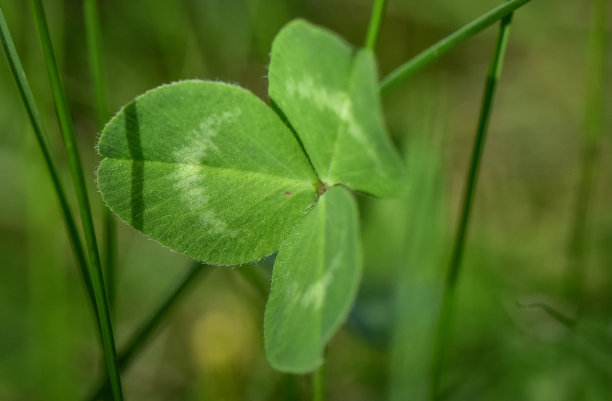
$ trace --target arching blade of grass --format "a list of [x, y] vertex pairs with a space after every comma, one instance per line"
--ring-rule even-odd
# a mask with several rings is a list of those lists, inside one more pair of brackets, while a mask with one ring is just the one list
[[529, 304], [520, 304], [517, 306], [524, 308], [538, 308], [545, 312], [548, 315], [564, 326], [571, 329], [575, 327], [577, 322], [572, 318], [557, 310], [551, 306], [543, 302], [536, 302]]
[[455, 294], [465, 242], [468, 225], [478, 178], [480, 164], [497, 84], [502, 68], [505, 51], [508, 39], [512, 14], [508, 14], [501, 22], [493, 56], [485, 87], [478, 125], [472, 152], [458, 228], [455, 238], [450, 262], [443, 291], [441, 307], [433, 354], [431, 385], [431, 391], [430, 395], [432, 399], [437, 399], [439, 391], [446, 351], [449, 344]]
[[374, 51], [379, 35], [382, 23], [383, 18], [385, 13], [387, 4], [387, 0], [375, 0], [372, 11], [368, 30], [365, 43], [365, 47], [373, 51]]
[[382, 93], [384, 94], [401, 83], [405, 79], [441, 56], [458, 45], [511, 13], [531, 0], [510, 0], [474, 20], [430, 47], [397, 68], [384, 78], [381, 82], [380, 88]]
[[98, 318], [100, 325], [100, 334], [104, 357], [111, 384], [114, 400], [123, 400], [121, 384], [118, 367], [115, 360], [116, 356], [114, 337], [104, 286], [100, 259], [83, 170], [77, 145], [75, 132], [66, 95], [58, 69], [48, 29], [43, 7], [40, 0], [31, 0], [31, 5], [44, 56], [63, 137], [69, 159], [70, 168], [79, 206], [89, 259], [88, 265]]
[[606, 30], [608, 25], [610, 11], [609, 0], [595, 0], [593, 4], [592, 17], [592, 25], [590, 38], [586, 101], [583, 126], [583, 148], [580, 177], [577, 189], [574, 214], [568, 250], [569, 268], [566, 280], [566, 291], [570, 297], [580, 302], [585, 259], [587, 222], [590, 200], [596, 178], [600, 155], [600, 146], [602, 134], [604, 129], [605, 111], [605, 91], [607, 52], [609, 40]]
[[189, 285], [195, 281], [195, 278], [211, 272], [212, 267], [195, 261], [188, 272], [182, 280], [159, 307], [150, 316], [145, 322], [132, 336], [125, 347], [118, 355], [118, 361], [120, 368], [126, 367], [133, 359], [152, 335], [180, 298], [181, 295], [185, 293]]
[[61, 182], [57, 170], [46, 141], [46, 133], [36, 104], [26, 76], [18, 55], [2, 10], [0, 8], [0, 39], [4, 48], [8, 61], [18, 87], [39, 146], [41, 150], [48, 171], [61, 208], [64, 220], [72, 248], [74, 253], [86, 287], [87, 293], [93, 306], [95, 304], [93, 292], [87, 266], [87, 262], [81, 240]]
[[[120, 351], [117, 359], [120, 370], [125, 370], [146, 344], [153, 336], [156, 331], [190, 286], [196, 279], [211, 272], [212, 267], [200, 262], [193, 262], [191, 268], [178, 285], [170, 292], [162, 303], [150, 315], [134, 333], [130, 338], [127, 343]], [[257, 266], [247, 265], [236, 270], [249, 283], [262, 298], [266, 298], [267, 288], [263, 282], [263, 278], [253, 268]], [[108, 378], [100, 382], [88, 400], [94, 401], [100, 398], [108, 388]]]
[[[165, 318], [176, 304], [182, 295], [186, 293], [187, 288], [195, 281], [195, 279], [211, 272], [212, 267], [198, 262], [194, 262], [185, 276], [177, 286], [173, 289], [159, 306], [143, 323], [134, 333], [127, 342], [126, 346], [122, 349], [118, 355], [117, 362], [120, 369], [125, 370], [133, 359], [142, 349], [155, 332]], [[97, 387], [88, 400], [94, 401], [102, 397], [105, 392], [109, 390], [109, 382], [107, 377]]]
[[[101, 131], [109, 117], [109, 105], [103, 63], [103, 56], [101, 48], [101, 30], [100, 26], [97, 0], [84, 0], [84, 16], [89, 64], [93, 84], [95, 103], [97, 130]], [[105, 282], [108, 301], [111, 312], [115, 309], [115, 303], [116, 297], [115, 293], [116, 257], [115, 221], [109, 209], [103, 206], [103, 265], [105, 273]]]

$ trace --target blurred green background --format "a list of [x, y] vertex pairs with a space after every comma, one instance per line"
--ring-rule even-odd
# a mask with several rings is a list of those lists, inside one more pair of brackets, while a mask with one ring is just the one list
[[[487, 141], [457, 297], [455, 328], [445, 369], [443, 398], [451, 400], [612, 400], [612, 133], [610, 129], [612, 97], [608, 95], [598, 171], [587, 215], [586, 252], [578, 267], [580, 282], [570, 279], [568, 251], [579, 180], [587, 87], [589, 35], [592, 1], [534, 0], [516, 13]], [[405, 152], [409, 173], [405, 197], [395, 200], [360, 199], [366, 265], [359, 297], [347, 324], [331, 342], [328, 353], [328, 400], [422, 400], [426, 396], [436, 314], [454, 231], [496, 28], [492, 26], [406, 81], [383, 100], [388, 128], [399, 148]], [[70, 250], [55, 196], [8, 65], [2, 55], [0, 75], [0, 400], [84, 400], [103, 372], [94, 321]], [[105, 71], [113, 111], [147, 89], [172, 81], [195, 78], [235, 82], [266, 99], [266, 69], [273, 37], [288, 20], [300, 17], [334, 30], [357, 47], [364, 42], [372, 2], [364, 0], [101, 0], [100, 5]], [[123, 376], [128, 400], [301, 400], [309, 397], [309, 378], [274, 373], [264, 358], [262, 328], [264, 300], [236, 269], [259, 269], [261, 274], [270, 274], [264, 266], [215, 269], [193, 285], [152, 341]], [[120, 346], [187, 270], [191, 261], [151, 241], [119, 221], [117, 304], [114, 325]], [[97, 132], [80, 0], [46, 0], [45, 6], [77, 129], [99, 229], [103, 207], [95, 185]], [[446, 35], [499, 4], [499, 0], [441, 1], [420, 2], [390, 0], [377, 51], [381, 76]], [[50, 135], [49, 141], [68, 188], [70, 181], [43, 60], [29, 6], [24, 0], [0, 0]], [[533, 303], [542, 303], [580, 322], [570, 329]], [[603, 93], [611, 93], [612, 79], [607, 79]]]

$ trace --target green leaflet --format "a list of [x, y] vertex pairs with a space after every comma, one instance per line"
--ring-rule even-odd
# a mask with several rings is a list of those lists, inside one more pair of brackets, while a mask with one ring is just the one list
[[333, 33], [300, 20], [295, 20], [283, 28], [273, 42], [269, 72], [269, 95], [296, 131], [305, 148], [316, 171], [323, 182], [330, 186], [341, 183], [353, 189], [379, 196], [396, 196], [397, 185], [402, 173], [402, 163], [387, 134], [381, 110], [375, 60], [372, 52], [366, 49], [356, 50]]
[[330, 189], [321, 197], [317, 206], [306, 216], [301, 225], [290, 232], [280, 248], [274, 267], [270, 294], [265, 312], [264, 329], [266, 354], [272, 366], [279, 370], [297, 373], [312, 371], [323, 362], [323, 352], [326, 344], [346, 317], [355, 298], [359, 282], [362, 263], [357, 206], [350, 192], [341, 185]]
[[[349, 188], [381, 196], [395, 195], [402, 175], [402, 164], [386, 132], [381, 111], [375, 61], [371, 50], [355, 50], [334, 34], [299, 20], [287, 25], [275, 39], [272, 50], [269, 93], [278, 115], [252, 94], [236, 86], [209, 81], [184, 81], [156, 88], [137, 98], [118, 113], [103, 130], [98, 151], [104, 157], [98, 169], [98, 184], [106, 204], [129, 224], [159, 242], [196, 259], [213, 264], [243, 264], [280, 250], [274, 268], [272, 287], [265, 314], [265, 345], [269, 361], [278, 371], [309, 372], [323, 361], [323, 350], [348, 313], [357, 292], [362, 264], [357, 207]], [[296, 130], [312, 166], [296, 138], [280, 117]], [[330, 189], [319, 197], [321, 181]]]
[[288, 230], [300, 222], [315, 200], [317, 178], [294, 136], [273, 111], [251, 93], [238, 87], [217, 82], [183, 81], [154, 89], [144, 94], [122, 109], [105, 127], [99, 142], [99, 153], [104, 157], [98, 169], [98, 184], [104, 200], [114, 212], [131, 225], [159, 242], [196, 259], [215, 264], [242, 264], [275, 252]]

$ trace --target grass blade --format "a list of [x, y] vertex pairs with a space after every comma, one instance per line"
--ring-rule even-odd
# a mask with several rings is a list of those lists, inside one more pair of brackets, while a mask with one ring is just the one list
[[[117, 360], [119, 369], [123, 370], [127, 368], [132, 360], [150, 339], [163, 320], [177, 303], [181, 296], [194, 281], [196, 277], [210, 273], [212, 267], [203, 264], [199, 262], [194, 262], [188, 272], [178, 285], [169, 293], [165, 300], [134, 333], [118, 356]], [[109, 382], [107, 377], [98, 386], [93, 394], [87, 399], [94, 401], [100, 398], [109, 388]]]
[[61, 79], [55, 58], [41, 0], [31, 0], [31, 4], [41, 45], [43, 52], [65, 145], [67, 150], [72, 177], [78, 201], [89, 259], [89, 273], [95, 300], [95, 304], [99, 322], [100, 334], [105, 363], [110, 379], [114, 400], [123, 400], [120, 376], [116, 361], [116, 354], [114, 336], [104, 286], [100, 259], [83, 170], [77, 145], [75, 132], [65, 91]]
[[87, 262], [82, 244], [74, 218], [71, 211], [53, 159], [46, 140], [46, 133], [36, 104], [26, 76], [18, 55], [2, 10], [0, 8], [0, 38], [24, 104], [39, 146], [41, 151], [62, 211], [63, 217], [74, 254], [83, 279], [85, 283], [86, 289], [92, 305], [95, 304], [93, 292], [87, 266]]
[[98, 4], [97, 0], [84, 0], [84, 16], [89, 65], [94, 86], [95, 105], [97, 125], [98, 129], [102, 129], [109, 117], [109, 105], [106, 87], [106, 81], [103, 66], [101, 34], [101, 30], [99, 21]]
[[492, 60], [485, 87], [478, 125], [473, 147], [459, 223], [453, 247], [452, 254], [443, 290], [441, 307], [434, 348], [432, 368], [431, 387], [430, 397], [435, 400], [438, 396], [446, 351], [449, 343], [456, 286], [458, 280], [468, 225], [478, 178], [479, 169], [496, 89], [502, 68], [505, 51], [507, 44], [512, 14], [509, 14], [502, 19]]
[[103, 261], [104, 277], [106, 288], [106, 292], [111, 316], [114, 316], [114, 312], [116, 309], [116, 274], [117, 254], [116, 223], [111, 211], [103, 205], [102, 227], [103, 231]]
[[524, 308], [538, 308], [545, 312], [548, 315], [564, 326], [571, 329], [576, 326], [576, 321], [563, 313], [557, 310], [551, 306], [545, 303], [541, 302], [537, 302], [529, 304], [520, 304], [517, 306]]
[[[103, 66], [101, 32], [98, 9], [98, 0], [84, 0], [84, 17], [89, 64], [91, 75], [93, 82], [97, 127], [98, 131], [101, 131], [109, 117], [109, 105], [106, 87], [106, 81]], [[103, 206], [103, 266], [105, 274], [105, 278], [106, 292], [110, 310], [112, 315], [115, 308], [116, 294], [116, 250], [117, 246], [116, 241], [116, 232], [115, 221], [109, 209]]]
[[411, 89], [411, 100], [407, 107], [410, 122], [402, 130], [412, 133], [404, 146], [404, 157], [406, 164], [405, 190], [398, 205], [405, 211], [397, 215], [404, 228], [400, 233], [402, 239], [401, 262], [394, 277], [394, 309], [390, 348], [389, 401], [426, 400], [429, 392], [429, 368], [434, 345], [434, 334], [436, 328], [441, 288], [439, 279], [443, 271], [441, 249], [446, 249], [446, 221], [443, 160], [443, 147], [448, 131], [448, 120], [440, 110], [445, 108], [441, 104], [436, 84], [421, 82]]
[[213, 268], [195, 261], [189, 271], [183, 279], [169, 295], [156, 311], [152, 313], [150, 317], [143, 325], [129, 340], [124, 350], [119, 354], [118, 359], [121, 368], [127, 366], [151, 336], [167, 315], [180, 298], [181, 296], [198, 275], [209, 273]]
[[414, 73], [438, 58], [461, 43], [508, 15], [531, 0], [510, 0], [474, 20], [430, 47], [397, 68], [384, 78], [381, 82], [381, 93], [385, 94], [387, 92], [398, 85], [404, 80]]
[[606, 31], [610, 13], [608, 0], [595, 0], [593, 4], [591, 34], [589, 40], [589, 59], [586, 101], [584, 113], [581, 170], [575, 201], [575, 207], [568, 250], [569, 268], [566, 279], [566, 292], [571, 298], [580, 302], [581, 297], [586, 247], [586, 234], [590, 200], [596, 178], [600, 155], [601, 140], [604, 128], [605, 112], [606, 54], [608, 47], [609, 39]]
[[374, 51], [379, 35], [382, 23], [383, 18], [385, 13], [387, 4], [387, 0], [375, 0], [372, 11], [368, 30], [365, 43], [365, 47], [373, 51]]

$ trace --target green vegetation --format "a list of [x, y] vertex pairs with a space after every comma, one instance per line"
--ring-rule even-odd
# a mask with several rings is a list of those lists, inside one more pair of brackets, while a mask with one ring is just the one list
[[[4, 267], [0, 274], [0, 400], [74, 399], [313, 400], [600, 400], [612, 395], [612, 339], [609, 332], [611, 229], [609, 146], [609, 1], [597, 0], [579, 5], [556, 5], [518, 0], [497, 4], [485, 0], [453, 5], [438, 0], [418, 6], [383, 0], [324, 3], [245, 0], [154, 2], [46, 1], [32, 0], [27, 4], [0, 4], [0, 37], [9, 68], [0, 65], [0, 119], [7, 133], [0, 138], [0, 169], [4, 190], [0, 197], [0, 254]], [[560, 40], [559, 31], [573, 33], [573, 40]], [[499, 23], [497, 40], [486, 28]], [[479, 117], [476, 103], [484, 79]], [[63, 190], [69, 176], [75, 192]], [[19, 96], [29, 119], [22, 117]]]
[[269, 72], [269, 91], [270, 99], [287, 119], [289, 124], [296, 132], [320, 180], [327, 186], [340, 184], [377, 196], [392, 196], [397, 194], [401, 176], [401, 162], [388, 138], [380, 110], [374, 56], [370, 50], [355, 50], [335, 35], [298, 20], [285, 25], [273, 42]]
[[114, 336], [103, 277], [100, 255], [98, 249], [89, 199], [80, 155], [77, 148], [75, 128], [72, 119], [66, 93], [58, 69], [43, 7], [41, 0], [31, 0], [31, 5], [37, 30], [43, 53], [56, 109], [65, 147], [67, 152], [73, 184], [75, 189], [87, 251], [89, 256], [88, 273], [93, 293], [95, 310], [99, 326], [104, 359], [110, 379], [114, 400], [123, 400], [120, 376], [116, 361], [116, 353]]
[[312, 371], [323, 363], [323, 352], [327, 343], [347, 316], [356, 295], [362, 266], [361, 245], [358, 236], [358, 218], [357, 207], [351, 193], [343, 186], [335, 186], [326, 191], [317, 205], [287, 237], [281, 245], [275, 262], [270, 293], [265, 315], [264, 328], [266, 352], [271, 365], [279, 370], [300, 373]]
[[502, 69], [504, 56], [507, 45], [512, 14], [509, 14], [502, 19], [485, 87], [484, 94], [467, 177], [465, 190], [460, 213], [460, 218], [454, 242], [442, 296], [441, 307], [433, 360], [432, 386], [430, 395], [432, 399], [439, 399], [439, 389], [446, 351], [450, 338], [449, 332], [452, 327], [453, 310], [454, 300], [466, 238], [479, 172], [487, 132], [491, 115], [496, 88]]
[[[98, 4], [97, 0], [85, 0], [83, 5], [84, 9], [84, 18], [90, 71], [94, 87], [95, 108], [96, 114], [97, 129], [101, 130], [110, 115], [104, 70], [100, 26], [99, 25]], [[116, 269], [116, 258], [117, 250], [115, 221], [109, 209], [104, 208], [103, 217], [103, 264], [105, 275], [105, 283], [109, 307], [113, 313], [116, 299], [115, 283]]]
[[102, 160], [98, 170], [98, 184], [106, 204], [120, 217], [134, 227], [165, 245], [207, 263], [226, 265], [247, 263], [275, 252], [286, 231], [298, 223], [316, 198], [317, 179], [300, 147], [291, 132], [274, 112], [250, 92], [228, 84], [199, 81], [184, 81], [149, 91], [121, 110], [104, 129], [98, 147]]

